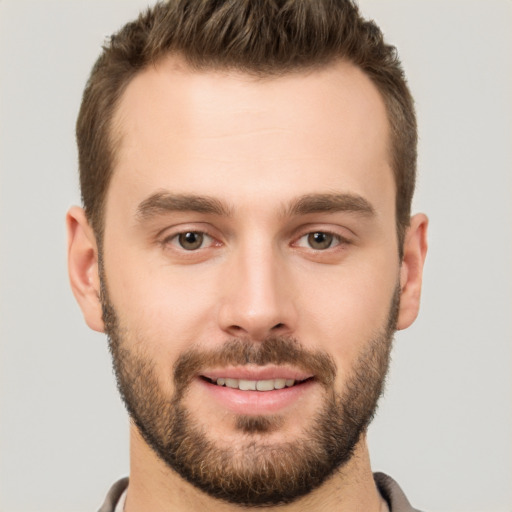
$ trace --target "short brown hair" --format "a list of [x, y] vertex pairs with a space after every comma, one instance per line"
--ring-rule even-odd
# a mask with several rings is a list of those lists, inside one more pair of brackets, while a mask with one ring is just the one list
[[79, 155], [80, 181], [83, 204], [87, 216], [100, 242], [103, 234], [103, 213], [106, 194], [115, 164], [115, 138], [112, 122], [119, 100], [132, 78], [142, 70], [170, 53], [178, 54], [194, 69], [232, 69], [253, 74], [268, 76], [325, 65], [340, 58], [350, 61], [364, 71], [380, 91], [386, 105], [391, 133], [391, 159], [396, 185], [396, 217], [399, 246], [401, 252], [405, 230], [409, 223], [411, 204], [415, 185], [417, 133], [414, 105], [395, 48], [385, 43], [382, 33], [375, 23], [362, 18], [354, 0], [170, 0], [157, 3], [111, 37], [94, 66], [84, 92], [76, 129]]

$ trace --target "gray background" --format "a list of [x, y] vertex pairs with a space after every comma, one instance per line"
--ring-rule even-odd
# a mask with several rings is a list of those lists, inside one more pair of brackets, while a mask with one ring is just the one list
[[[511, 181], [512, 161], [512, 3], [507, 0], [401, 0], [363, 0], [362, 11], [380, 23], [389, 41], [398, 46], [416, 100], [420, 126], [420, 177], [415, 210], [428, 212], [431, 222], [422, 311], [415, 325], [397, 337], [391, 376], [376, 419], [369, 433], [374, 469], [386, 471], [399, 481], [415, 506], [432, 511], [512, 511], [512, 221]], [[104, 337], [87, 329], [67, 284], [64, 215], [69, 205], [79, 202], [74, 126], [82, 89], [104, 38], [136, 14], [146, 1], [2, 0], [0, 4], [0, 508], [4, 512], [78, 512], [96, 510], [111, 482], [128, 472], [127, 418], [115, 388]]]

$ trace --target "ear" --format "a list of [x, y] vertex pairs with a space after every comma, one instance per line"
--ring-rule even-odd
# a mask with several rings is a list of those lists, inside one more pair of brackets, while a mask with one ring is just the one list
[[397, 324], [397, 329], [400, 330], [407, 328], [413, 323], [417, 316], [419, 311], [422, 281], [423, 268], [427, 250], [427, 236], [428, 218], [423, 214], [417, 214], [411, 218], [410, 225], [406, 232], [404, 243], [403, 259], [401, 264], [400, 275], [400, 284], [401, 292], [399, 314]]
[[104, 332], [104, 328], [100, 298], [100, 282], [98, 268], [98, 252], [96, 238], [82, 208], [74, 206], [68, 212], [66, 218], [68, 241], [68, 270], [72, 291], [81, 309], [87, 324], [93, 330]]

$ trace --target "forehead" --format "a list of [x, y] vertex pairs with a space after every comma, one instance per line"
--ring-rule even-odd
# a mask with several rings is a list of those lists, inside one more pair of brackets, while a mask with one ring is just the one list
[[265, 195], [301, 194], [311, 188], [321, 192], [351, 189], [364, 196], [372, 189], [388, 188], [392, 177], [388, 147], [389, 133], [385, 104], [372, 81], [358, 68], [343, 60], [318, 69], [261, 78], [234, 71], [194, 71], [174, 57], [170, 57], [136, 75], [123, 94], [113, 122], [119, 143], [116, 149], [116, 163], [109, 193], [118, 188], [131, 187], [133, 191], [150, 193], [163, 188], [179, 193], [194, 189], [200, 193], [225, 196], [227, 200], [256, 194], [263, 183]]

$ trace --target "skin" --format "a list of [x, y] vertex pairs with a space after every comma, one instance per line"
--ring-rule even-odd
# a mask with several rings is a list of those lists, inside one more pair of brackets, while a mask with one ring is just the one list
[[[403, 261], [399, 260], [395, 220], [395, 188], [388, 147], [388, 122], [383, 101], [374, 85], [358, 68], [341, 61], [310, 73], [300, 72], [276, 78], [258, 79], [231, 71], [192, 72], [177, 57], [170, 57], [137, 75], [124, 92], [114, 123], [121, 136], [114, 174], [107, 194], [103, 254], [110, 299], [115, 307], [131, 350], [143, 349], [155, 362], [161, 389], [173, 395], [172, 367], [178, 356], [191, 346], [213, 349], [232, 337], [245, 336], [257, 343], [272, 333], [296, 337], [308, 349], [324, 351], [332, 357], [337, 369], [335, 388], [340, 391], [364, 345], [386, 324], [391, 299], [398, 282], [401, 292], [397, 329], [407, 328], [417, 317], [426, 244], [427, 219], [422, 213], [413, 217], [406, 235]], [[130, 482], [126, 512], [141, 510], [239, 510], [236, 506], [213, 501], [163, 465], [132, 425]], [[361, 437], [351, 461], [317, 490], [280, 510], [378, 511], [381, 504], [372, 476], [365, 436]], [[104, 329], [99, 298], [98, 252], [96, 239], [81, 209], [75, 206], [68, 212], [69, 270], [73, 290], [89, 326], [98, 332]], [[193, 381], [184, 402], [199, 425], [207, 427], [210, 438], [228, 446], [241, 445], [244, 435], [235, 428], [234, 412]], [[306, 429], [326, 390], [314, 383], [295, 400], [278, 409], [283, 424], [264, 439], [278, 443], [298, 437]], [[141, 216], [141, 204], [156, 193], [192, 195], [216, 199], [226, 212], [172, 211], [157, 210]], [[307, 212], [292, 211], [299, 198], [313, 194], [339, 194], [362, 200], [371, 207], [371, 213], [351, 210]], [[207, 232], [206, 244], [194, 252], [181, 249], [176, 235], [185, 231]], [[334, 233], [333, 246], [323, 250], [310, 247], [307, 235], [312, 232]], [[247, 414], [262, 412], [257, 405], [249, 404]]]

